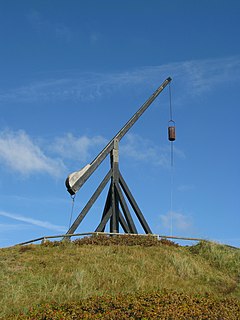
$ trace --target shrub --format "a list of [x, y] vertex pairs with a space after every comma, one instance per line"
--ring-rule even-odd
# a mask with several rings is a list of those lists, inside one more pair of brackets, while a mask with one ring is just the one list
[[58, 246], [65, 246], [70, 243], [74, 244], [78, 246], [85, 245], [96, 245], [109, 246], [113, 245], [122, 246], [138, 246], [147, 247], [164, 245], [171, 246], [177, 246], [179, 245], [169, 240], [163, 238], [159, 240], [156, 236], [152, 235], [130, 235], [126, 234], [122, 235], [105, 235], [101, 234], [97, 235], [95, 234], [88, 237], [80, 238], [71, 242], [66, 240], [60, 241], [47, 241], [42, 244], [42, 246], [47, 246], [51, 247]]
[[77, 302], [62, 304], [45, 304], [31, 308], [27, 313], [16, 316], [10, 319], [23, 320], [58, 320], [62, 319], [66, 320], [89, 319], [103, 319], [107, 320], [114, 319], [150, 319], [161, 319], [182, 320], [189, 319], [236, 320], [240, 318], [240, 302], [232, 299], [217, 299], [207, 296], [191, 296], [184, 294], [174, 292], [170, 293], [164, 293], [154, 292], [150, 294], [142, 293], [137, 294], [119, 295], [115, 297], [108, 296], [91, 298]]

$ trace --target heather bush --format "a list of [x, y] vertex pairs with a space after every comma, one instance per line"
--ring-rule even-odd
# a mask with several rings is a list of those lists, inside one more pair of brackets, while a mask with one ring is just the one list
[[102, 319], [106, 320], [115, 319], [136, 319], [147, 320], [158, 319], [179, 320], [194, 319], [199, 320], [203, 319], [214, 320], [238, 320], [240, 317], [240, 301], [232, 299], [217, 299], [209, 296], [189, 295], [175, 292], [165, 293], [154, 292], [149, 294], [144, 293], [123, 295], [119, 295], [115, 297], [108, 296], [92, 298], [76, 302], [61, 304], [51, 303], [53, 304], [44, 304], [31, 308], [24, 314], [17, 315], [10, 319], [21, 320], [58, 320], [62, 319], [66, 320], [89, 319]]

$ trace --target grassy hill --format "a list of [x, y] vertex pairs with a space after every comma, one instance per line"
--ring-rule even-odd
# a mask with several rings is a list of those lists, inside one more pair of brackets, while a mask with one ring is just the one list
[[1, 304], [0, 319], [240, 319], [240, 250], [209, 242], [202, 242], [192, 247], [180, 247], [169, 241], [160, 241], [152, 237], [135, 237], [127, 236], [119, 237], [97, 236], [69, 242], [50, 242], [40, 245], [17, 246], [0, 250], [0, 298]]

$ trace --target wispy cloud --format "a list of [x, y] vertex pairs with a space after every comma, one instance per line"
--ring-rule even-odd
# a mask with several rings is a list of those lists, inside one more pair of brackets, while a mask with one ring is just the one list
[[6, 165], [13, 170], [25, 175], [33, 173], [46, 173], [52, 176], [59, 176], [64, 170], [64, 166], [61, 160], [57, 159], [53, 159], [45, 155], [44, 153], [38, 145], [32, 141], [30, 137], [23, 131], [19, 131], [15, 132], [8, 130], [0, 132], [0, 162]]
[[[121, 146], [120, 153], [123, 156], [129, 157], [139, 162], [143, 162], [159, 166], [165, 167], [169, 167], [170, 161], [170, 146], [160, 147], [156, 146], [154, 143], [147, 139], [145, 139], [139, 135], [129, 133], [126, 136], [125, 140]], [[184, 152], [177, 148], [175, 148], [175, 155], [181, 158], [185, 158]]]
[[3, 211], [0, 211], [0, 216], [1, 216], [15, 220], [27, 223], [28, 224], [33, 225], [46, 229], [53, 230], [51, 231], [65, 232], [66, 230], [67, 229], [63, 226], [56, 225], [46, 221], [43, 221], [27, 217], [20, 215], [7, 212]]
[[[93, 156], [96, 156], [96, 148], [100, 150], [107, 144], [108, 140], [101, 136], [89, 136], [85, 135], [79, 136], [75, 136], [70, 133], [55, 138], [47, 143], [42, 139], [40, 144], [29, 136], [24, 130], [16, 131], [8, 130], [0, 132], [0, 163], [8, 168], [25, 176], [33, 174], [47, 174], [54, 177], [58, 177], [67, 172], [67, 164], [71, 161], [83, 164], [91, 160]], [[146, 163], [167, 168], [169, 167], [170, 151], [170, 146], [160, 147], [156, 146], [149, 140], [135, 134], [127, 134], [121, 146], [120, 151], [121, 156], [131, 158], [140, 163]], [[175, 156], [181, 158], [185, 157], [184, 153], [175, 147]]]
[[10, 102], [15, 101], [21, 102], [50, 101], [63, 101], [67, 100], [78, 101], [89, 101], [112, 95], [119, 91], [136, 90], [139, 92], [143, 90], [154, 90], [166, 77], [171, 76], [174, 80], [175, 90], [181, 92], [181, 99], [187, 98], [201, 94], [212, 89], [218, 85], [226, 83], [230, 80], [235, 81], [240, 79], [240, 56], [236, 56], [219, 59], [212, 59], [185, 61], [156, 66], [148, 66], [128, 71], [116, 73], [82, 73], [68, 71], [62, 72], [62, 76], [47, 78], [42, 81], [38, 81], [19, 87], [0, 92], [0, 101]]
[[14, 231], [24, 230], [24, 229], [28, 228], [28, 225], [24, 224], [18, 224], [20, 223], [15, 224], [5, 223], [0, 223], [0, 229], [1, 233], [5, 232]]
[[90, 155], [94, 148], [99, 147], [104, 147], [107, 142], [105, 138], [101, 136], [97, 136], [89, 137], [85, 135], [77, 137], [70, 133], [69, 133], [61, 137], [57, 137], [54, 141], [51, 147], [51, 150], [65, 159], [73, 159], [77, 161], [85, 162], [89, 160]]
[[[93, 152], [96, 157], [96, 148], [99, 148], [99, 151], [107, 144], [108, 140], [101, 136], [94, 136], [90, 137], [85, 135], [81, 136], [75, 136], [70, 133], [63, 136], [55, 138], [52, 144], [50, 144], [51, 151], [56, 155], [60, 156], [64, 160], [70, 159], [79, 162], [83, 164], [90, 160], [93, 155]], [[140, 136], [140, 135], [128, 133], [123, 141], [122, 141], [120, 149], [120, 155], [124, 157], [131, 158], [140, 163], [146, 163], [167, 168], [169, 167], [170, 159], [170, 146], [158, 147], [151, 141]], [[184, 152], [175, 147], [174, 150], [175, 156], [179, 158], [185, 158]]]
[[173, 211], [172, 212], [168, 212], [164, 215], [160, 215], [160, 219], [162, 227], [169, 231], [169, 230], [180, 231], [184, 232], [185, 231], [189, 231], [192, 227], [192, 221], [190, 217], [185, 214], [179, 212]]
[[[0, 197], [0, 201], [12, 202], [16, 203], [16, 205], [17, 207], [19, 203], [23, 203], [24, 202], [30, 204], [30, 203], [36, 205], [42, 204], [43, 200], [43, 198], [40, 196], [35, 196], [29, 195], [31, 196], [26, 196], [9, 193], [5, 194], [1, 194]], [[63, 204], [68, 204], [68, 199], [66, 199], [60, 196], [53, 196], [52, 194], [48, 194], [50, 195], [44, 197], [44, 202], [46, 205], [46, 203], [50, 205], [54, 204], [60, 204], [65, 205]]]
[[63, 39], [64, 41], [68, 41], [72, 39], [73, 34], [70, 28], [62, 23], [54, 23], [45, 18], [39, 11], [33, 10], [26, 15], [27, 20], [30, 24], [33, 29], [36, 30], [37, 33], [42, 34], [45, 36], [47, 34], [51, 34], [56, 38]]
[[154, 165], [159, 165], [167, 167], [169, 164], [169, 154], [166, 149], [156, 147], [152, 142], [139, 136], [140, 135], [132, 134], [128, 134], [126, 137], [125, 141], [121, 147], [120, 152], [121, 155], [132, 158], [137, 161], [152, 163], [156, 164]]

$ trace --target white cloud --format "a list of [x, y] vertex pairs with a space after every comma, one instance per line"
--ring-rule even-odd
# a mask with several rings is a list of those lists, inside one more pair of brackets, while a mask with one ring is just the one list
[[79, 137], [75, 137], [73, 134], [69, 133], [65, 135], [66, 136], [56, 138], [51, 147], [52, 151], [53, 151], [65, 159], [70, 159], [79, 160], [82, 162], [86, 162], [88, 159], [89, 161], [90, 153], [94, 148], [99, 147], [104, 147], [107, 142], [107, 140], [101, 136], [87, 137], [89, 136], [84, 135]]
[[16, 231], [26, 229], [26, 224], [12, 224], [0, 223], [0, 229], [1, 233], [12, 231]]
[[[68, 159], [85, 163], [90, 160], [92, 160], [92, 152], [96, 156], [98, 152], [96, 149], [100, 150], [107, 144], [108, 140], [101, 136], [97, 136], [89, 137], [85, 135], [77, 137], [70, 133], [69, 133], [64, 136], [56, 138], [50, 146], [52, 152], [66, 160]], [[142, 138], [140, 135], [128, 133], [123, 140], [119, 149], [120, 156], [131, 158], [138, 162], [142, 162], [168, 168], [170, 165], [170, 146], [158, 147], [150, 140]], [[174, 146], [174, 153], [177, 158], [185, 158], [184, 152]]]
[[192, 228], [192, 223], [191, 218], [184, 214], [179, 212], [173, 211], [171, 212], [169, 212], [164, 215], [160, 215], [160, 217], [161, 223], [164, 228], [168, 230], [172, 229], [178, 231], [187, 231]]
[[0, 216], [23, 222], [43, 228], [48, 229], [54, 231], [62, 232], [66, 232], [66, 228], [63, 226], [55, 225], [49, 222], [45, 221], [43, 221], [27, 217], [20, 215], [15, 214], [3, 211], [0, 211]]
[[[10, 130], [0, 131], [0, 162], [12, 170], [21, 174], [26, 175], [44, 173], [56, 177], [66, 172], [66, 167], [63, 161], [71, 160], [80, 162], [83, 164], [92, 159], [92, 153], [96, 156], [107, 143], [107, 139], [101, 136], [97, 136], [89, 137], [85, 135], [77, 137], [70, 133], [54, 139], [46, 144], [42, 143], [45, 147], [45, 151], [22, 130], [15, 132]], [[120, 156], [131, 158], [139, 162], [143, 162], [167, 168], [170, 164], [170, 146], [160, 147], [156, 146], [149, 140], [145, 139], [138, 135], [134, 134], [127, 134], [120, 148]], [[175, 147], [174, 152], [177, 157], [184, 158], [184, 153]]]
[[50, 174], [52, 176], [59, 176], [64, 169], [63, 163], [58, 159], [52, 159], [46, 156], [39, 146], [31, 140], [31, 139], [24, 131], [20, 131], [14, 132], [9, 130], [7, 131], [0, 132], [0, 161], [7, 166], [15, 171], [19, 172], [24, 175], [39, 172]]
[[[97, 155], [105, 146], [108, 142], [108, 140], [102, 136], [96, 136], [90, 137], [85, 135], [81, 136], [75, 136], [71, 133], [68, 133], [61, 137], [57, 137], [50, 145], [51, 152], [66, 160], [68, 159], [85, 163], [90, 160], [92, 160], [92, 154]], [[161, 147], [156, 146], [153, 142], [136, 134], [128, 133], [123, 140], [119, 148], [120, 156], [131, 158], [139, 162], [150, 163], [157, 166], [161, 166], [166, 168], [170, 166], [170, 146], [168, 145]], [[177, 158], [185, 158], [184, 152], [174, 146], [174, 153]]]
[[[137, 161], [142, 162], [150, 163], [154, 165], [165, 167], [170, 167], [170, 146], [160, 147], [156, 146], [154, 143], [147, 139], [143, 138], [139, 135], [128, 133], [125, 138], [125, 140], [122, 144], [120, 150], [120, 155], [132, 158]], [[183, 158], [185, 157], [184, 153], [180, 150], [174, 147], [174, 152], [176, 156]]]
[[[212, 59], [185, 61], [156, 66], [148, 66], [125, 72], [113, 73], [84, 73], [68, 71], [64, 71], [63, 76], [49, 78], [42, 81], [39, 81], [9, 90], [4, 92], [0, 92], [0, 101], [10, 102], [15, 101], [33, 102], [38, 101], [64, 101], [70, 99], [74, 101], [86, 101], [98, 99], [107, 95], [113, 95], [120, 90], [124, 90], [125, 94], [127, 90], [136, 90], [140, 92], [144, 90], [154, 90], [166, 77], [171, 76], [174, 81], [175, 91], [179, 90], [182, 99], [201, 94], [212, 89], [218, 85], [228, 83], [229, 79], [236, 82], [240, 77], [240, 56], [233, 56], [220, 59]], [[63, 27], [61, 32], [67, 32]]]

